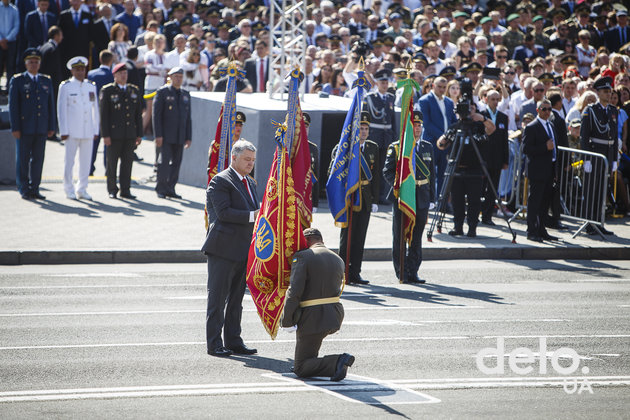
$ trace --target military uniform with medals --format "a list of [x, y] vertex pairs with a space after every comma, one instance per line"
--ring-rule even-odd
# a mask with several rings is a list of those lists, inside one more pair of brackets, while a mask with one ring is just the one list
[[[392, 231], [393, 235], [393, 251], [392, 255], [394, 268], [397, 276], [403, 283], [412, 283], [425, 282], [417, 278], [417, 273], [422, 261], [422, 237], [430, 206], [435, 200], [436, 182], [433, 146], [430, 142], [418, 139], [415, 151], [416, 166], [415, 171], [416, 193], [416, 216], [411, 245], [406, 251], [405, 260], [405, 273], [400, 274], [400, 239], [402, 214], [396, 202], [394, 202]], [[383, 171], [385, 179], [392, 187], [389, 194], [391, 199], [395, 201], [393, 193], [400, 145], [398, 141], [391, 144], [387, 152], [387, 156]], [[415, 124], [422, 124], [422, 112], [414, 111], [413, 119]]]

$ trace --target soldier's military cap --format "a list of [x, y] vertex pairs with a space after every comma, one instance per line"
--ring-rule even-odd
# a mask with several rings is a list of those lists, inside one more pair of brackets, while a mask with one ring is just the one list
[[549, 73], [542, 73], [538, 78], [539, 81], [543, 83], [554, 82], [555, 79], [554, 78], [553, 74]]
[[221, 30], [222, 29], [227, 30], [231, 29], [231, 25], [227, 22], [226, 21], [222, 21], [217, 25], [217, 29]]
[[370, 123], [370, 116], [369, 112], [361, 112], [360, 119], [360, 124], [363, 125], [369, 125]]
[[439, 38], [439, 34], [437, 30], [435, 29], [431, 29], [425, 33], [425, 38], [430, 39], [435, 39]]
[[391, 36], [389, 35], [387, 35], [383, 37], [383, 44], [389, 46], [393, 46], [394, 44], [394, 38]]
[[591, 11], [590, 5], [588, 3], [584, 2], [582, 2], [575, 7], [575, 10], [574, 10], [577, 15], [585, 14], [590, 15]]
[[468, 18], [469, 16], [466, 12], [460, 11], [453, 13], [453, 19], [462, 18]]
[[81, 67], [87, 67], [88, 63], [88, 59], [82, 56], [77, 56], [75, 57], [74, 57], [69, 60], [68, 61], [66, 65], [67, 69], [71, 70], [72, 68]]
[[440, 10], [444, 11], [448, 10], [448, 7], [443, 3], [439, 3], [435, 8], [436, 10]]
[[235, 122], [238, 123], [242, 124], [246, 122], [246, 118], [244, 113], [240, 111], [237, 111], [235, 117]]
[[393, 74], [397, 77], [396, 78], [401, 80], [407, 78], [407, 70], [403, 68], [397, 68], [393, 70]]
[[374, 47], [380, 47], [384, 45], [383, 40], [380, 38], [376, 38], [371, 42], [371, 46]]
[[560, 60], [561, 63], [565, 65], [573, 65], [577, 64], [577, 58], [575, 55], [567, 54], [568, 55], [564, 55]]
[[509, 15], [506, 20], [507, 20], [508, 23], [514, 20], [519, 18], [520, 16], [520, 15], [516, 13], [513, 13]]
[[566, 17], [566, 13], [564, 9], [562, 8], [553, 8], [548, 12], [549, 16], [553, 18], [561, 15], [563, 18]]
[[183, 68], [179, 66], [177, 66], [173, 68], [168, 72], [169, 77], [170, 76], [176, 74], [183, 74], [184, 72]]
[[265, 29], [265, 26], [264, 22], [260, 21], [256, 21], [251, 27], [252, 31], [260, 31]]
[[523, 120], [528, 120], [532, 121], [536, 118], [533, 113], [527, 113], [523, 115]]
[[456, 72], [456, 70], [454, 66], [447, 66], [443, 68], [439, 73], [440, 76], [447, 77], [455, 76]]
[[508, 5], [507, 2], [503, 1], [497, 1], [494, 7], [495, 10], [502, 10], [507, 9]]
[[599, 78], [593, 83], [593, 88], [597, 90], [604, 89], [612, 89], [612, 83], [613, 81], [611, 77], [607, 76]]
[[180, 10], [186, 11], [187, 9], [186, 4], [183, 2], [175, 2], [174, 4], [173, 2], [172, 9], [173, 11]]
[[389, 15], [389, 19], [393, 20], [394, 19], [402, 19], [402, 17], [399, 13], [395, 12]]
[[341, 37], [338, 35], [331, 35], [329, 38], [331, 44], [339, 44], [341, 41]]
[[257, 6], [253, 3], [248, 3], [250, 4], [245, 4], [240, 7], [240, 10], [246, 12], [255, 12], [258, 10]]
[[389, 70], [385, 69], [381, 69], [377, 71], [376, 71], [374, 75], [374, 79], [377, 81], [385, 80], [389, 80], [390, 75], [391, 75]]
[[628, 16], [628, 13], [626, 9], [621, 9], [617, 11], [616, 14], [617, 17], [624, 16]]
[[577, 128], [581, 126], [581, 119], [579, 118], [577, 118], [570, 121], [569, 126], [573, 128]]
[[118, 72], [123, 70], [128, 71], [126, 62], [124, 63], [119, 63], [115, 66], [114, 66], [112, 70], [112, 74], [116, 74]]
[[180, 27], [183, 26], [191, 26], [193, 23], [191, 18], [187, 17], [184, 17], [180, 22]]
[[37, 59], [41, 60], [42, 56], [40, 52], [37, 48], [29, 48], [24, 51], [23, 56], [23, 60], [25, 61], [31, 59]]
[[311, 122], [311, 118], [309, 113], [303, 112], [303, 116], [304, 124], [307, 126], [309, 126]]
[[220, 10], [220, 9], [214, 6], [210, 7], [207, 10], [206, 16], [211, 17], [213, 16], [218, 17], [221, 15]]
[[548, 8], [548, 4], [547, 1], [538, 1], [540, 2], [536, 2], [534, 6], [534, 10], [545, 10]]
[[530, 66], [532, 69], [539, 66], [544, 68], [544, 63], [538, 60], [534, 60], [530, 65]]
[[545, 19], [540, 15], [537, 15], [532, 18], [532, 22], [534, 23], [540, 20], [541, 20]]
[[426, 57], [423, 53], [419, 52], [415, 54], [414, 53], [413, 60], [415, 62], [423, 63], [426, 65], [428, 65], [428, 61]]
[[423, 121], [423, 115], [421, 111], [413, 111], [413, 123], [422, 123]]
[[484, 24], [492, 21], [492, 19], [490, 17], [486, 16], [487, 17], [483, 17], [480, 21], [480, 24]]
[[468, 66], [465, 67], [465, 70], [461, 70], [462, 74], [464, 71], [465, 73], [472, 72], [481, 72], [483, 68], [482, 67], [479, 63], [475, 62], [471, 62]]

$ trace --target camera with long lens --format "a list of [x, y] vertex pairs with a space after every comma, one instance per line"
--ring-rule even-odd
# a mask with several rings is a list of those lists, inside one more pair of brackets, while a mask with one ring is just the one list
[[456, 111], [461, 121], [471, 121], [471, 106], [473, 98], [473, 89], [472, 82], [469, 78], [465, 78], [461, 80], [460, 85], [461, 96], [456, 106]]
[[363, 39], [358, 39], [353, 45], [351, 51], [355, 53], [355, 57], [353, 58], [355, 62], [358, 62], [361, 57], [363, 57], [364, 61], [371, 49], [369, 44]]

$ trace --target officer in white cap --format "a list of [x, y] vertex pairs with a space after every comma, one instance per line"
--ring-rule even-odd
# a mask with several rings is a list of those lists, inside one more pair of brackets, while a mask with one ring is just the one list
[[[88, 63], [88, 58], [77, 56], [70, 59], [66, 66], [71, 71], [72, 77], [60, 84], [57, 105], [57, 111], [60, 135], [62, 140], [65, 140], [65, 154], [64, 187], [66, 195], [69, 199], [84, 199], [91, 200], [92, 198], [87, 192], [88, 177], [90, 171], [93, 142], [98, 137], [100, 119], [97, 98], [97, 89], [95, 83], [86, 79], [86, 70]], [[78, 181], [75, 186], [73, 179], [73, 168], [77, 149], [79, 153], [79, 161]]]

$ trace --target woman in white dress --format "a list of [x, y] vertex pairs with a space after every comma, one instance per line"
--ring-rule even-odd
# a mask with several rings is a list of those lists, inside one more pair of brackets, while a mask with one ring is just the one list
[[589, 72], [597, 54], [597, 52], [593, 46], [589, 45], [591, 35], [588, 30], [581, 30], [578, 34], [578, 38], [580, 43], [576, 45], [576, 49], [578, 62], [578, 67], [580, 75], [584, 78], [588, 78]]
[[131, 44], [128, 38], [128, 28], [125, 24], [119, 23], [115, 23], [111, 28], [110, 32], [111, 40], [108, 44], [108, 50], [112, 52], [114, 56], [115, 63], [125, 62], [127, 58], [127, 52]]

